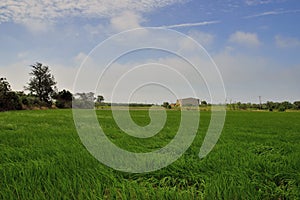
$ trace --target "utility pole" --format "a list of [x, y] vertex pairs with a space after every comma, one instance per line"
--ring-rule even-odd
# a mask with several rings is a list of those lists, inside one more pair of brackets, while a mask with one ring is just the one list
[[261, 96], [259, 96], [259, 100], [260, 108], [261, 110], [262, 108]]

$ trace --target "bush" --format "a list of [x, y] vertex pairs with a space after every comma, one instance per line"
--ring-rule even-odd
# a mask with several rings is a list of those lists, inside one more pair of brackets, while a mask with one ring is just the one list
[[17, 93], [12, 91], [11, 90], [10, 84], [7, 82], [6, 78], [0, 78], [0, 111], [17, 110], [23, 109], [21, 104], [20, 99]]
[[300, 101], [295, 101], [294, 104], [295, 109], [300, 109]]
[[15, 92], [9, 91], [10, 92], [2, 93], [0, 96], [0, 111], [16, 110], [20, 110], [22, 109], [22, 105], [19, 97]]
[[287, 109], [282, 105], [280, 105], [278, 109], [279, 112], [283, 112]]
[[163, 103], [162, 107], [166, 108], [170, 108], [168, 107], [170, 106], [168, 102], [163, 102]]
[[57, 108], [71, 108], [72, 106], [72, 101], [73, 97], [72, 93], [66, 90], [63, 90], [59, 92], [53, 96], [54, 100], [55, 98], [56, 100], [55, 104]]
[[58, 108], [65, 108], [65, 103], [62, 101], [58, 100], [55, 102], [55, 106]]

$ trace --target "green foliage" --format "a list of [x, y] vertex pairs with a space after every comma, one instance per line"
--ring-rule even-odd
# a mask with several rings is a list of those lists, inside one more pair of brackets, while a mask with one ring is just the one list
[[98, 95], [95, 103], [95, 107], [97, 108], [101, 107], [102, 108], [105, 106], [107, 106], [106, 103], [102, 102], [104, 101], [104, 97], [102, 95]]
[[11, 91], [11, 89], [10, 85], [7, 81], [6, 78], [0, 78], [0, 93], [5, 93]]
[[21, 110], [22, 108], [22, 106], [20, 100], [18, 96], [15, 92], [11, 91], [8, 92], [4, 94], [0, 94], [0, 111], [15, 110]]
[[284, 109], [292, 109], [293, 108], [293, 104], [287, 101], [285, 101], [281, 103], [280, 102], [279, 109], [281, 105]]
[[102, 95], [98, 95], [97, 98], [96, 102], [100, 103], [100, 104], [104, 101], [104, 97]]
[[284, 105], [280, 105], [278, 109], [279, 112], [283, 112], [286, 111], [286, 107]]
[[16, 92], [11, 91], [11, 89], [10, 85], [7, 81], [6, 78], [0, 78], [0, 111], [17, 110], [23, 109], [22, 108], [21, 103], [19, 97]]
[[[98, 162], [83, 146], [75, 129], [71, 110], [37, 110], [35, 111], [25, 111], [0, 113], [0, 199], [164, 199], [300, 199], [300, 145], [300, 135], [299, 112], [247, 112], [243, 111], [227, 112], [226, 123], [219, 141], [210, 154], [202, 160], [198, 158], [199, 149], [202, 143], [210, 122], [210, 112], [201, 112], [201, 124], [193, 144], [182, 157], [169, 166], [158, 171], [141, 174], [132, 174], [116, 171]], [[104, 129], [107, 136], [113, 143], [125, 149], [136, 152], [149, 152], [167, 145], [176, 134], [180, 120], [180, 111], [167, 111], [167, 122], [163, 130], [152, 138], [140, 139], [129, 136], [120, 130], [113, 119], [111, 111], [107, 110], [96, 111], [99, 122]], [[139, 123], [145, 125], [150, 121], [147, 111], [133, 111], [131, 116]]]
[[243, 103], [239, 102], [231, 104], [227, 104], [227, 108], [230, 110], [250, 110], [248, 109], [261, 110], [278, 111], [282, 112], [282, 111], [294, 109], [299, 110], [300, 108], [300, 101], [297, 101], [293, 104], [287, 101], [280, 102], [276, 102], [268, 101], [267, 102], [260, 105], [261, 104]]
[[56, 99], [56, 100], [55, 104], [57, 108], [71, 108], [72, 106], [72, 104], [73, 96], [71, 92], [66, 90], [63, 90], [57, 93], [58, 94], [53, 95], [53, 98]]
[[207, 102], [204, 100], [201, 101], [201, 106], [207, 106]]
[[30, 90], [31, 94], [36, 95], [39, 99], [40, 101], [45, 103], [49, 106], [51, 106], [52, 102], [51, 101], [51, 97], [55, 92], [55, 87], [56, 83], [54, 77], [50, 72], [50, 71], [49, 67], [37, 62], [36, 64], [32, 65], [31, 64], [32, 70], [33, 71], [29, 74], [32, 76], [29, 81], [28, 85], [25, 90]]
[[272, 102], [268, 101], [266, 104], [267, 108], [269, 111], [273, 111], [274, 110], [276, 105]]
[[294, 104], [295, 109], [298, 109], [299, 111], [300, 107], [300, 101], [295, 101]]
[[162, 108], [163, 107], [169, 109], [171, 109], [171, 104], [170, 106], [169, 102], [163, 102]]
[[48, 105], [47, 103], [43, 102], [41, 102], [37, 96], [30, 94], [26, 94], [23, 92], [19, 92], [17, 93], [20, 99], [23, 109], [30, 109], [37, 108], [42, 106], [47, 107]]
[[80, 109], [90, 108], [90, 109], [95, 107], [95, 102], [94, 102], [96, 98], [95, 99], [94, 94], [93, 92], [90, 92], [86, 93], [76, 93], [74, 99], [73, 104], [74, 108], [82, 108]]

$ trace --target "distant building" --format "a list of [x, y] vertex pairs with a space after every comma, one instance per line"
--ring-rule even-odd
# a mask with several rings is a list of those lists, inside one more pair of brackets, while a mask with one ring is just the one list
[[193, 98], [185, 98], [183, 99], [177, 99], [176, 104], [177, 105], [181, 107], [188, 106], [199, 106], [199, 99]]
[[171, 108], [175, 108], [176, 106], [176, 104], [174, 103], [172, 103], [170, 104]]

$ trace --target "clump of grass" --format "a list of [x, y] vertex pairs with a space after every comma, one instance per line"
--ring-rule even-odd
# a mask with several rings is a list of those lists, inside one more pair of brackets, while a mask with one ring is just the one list
[[2, 124], [1, 126], [0, 124], [0, 129], [3, 130], [16, 130], [17, 129], [17, 125], [11, 124]]

